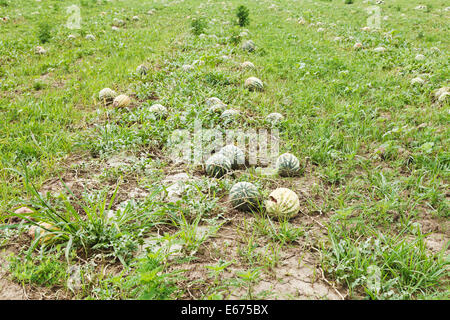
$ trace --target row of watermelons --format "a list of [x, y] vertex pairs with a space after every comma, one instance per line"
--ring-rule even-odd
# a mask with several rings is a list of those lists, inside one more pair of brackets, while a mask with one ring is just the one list
[[[277, 188], [271, 193], [266, 201], [261, 202], [261, 193], [255, 185], [249, 182], [237, 182], [230, 190], [230, 199], [231, 203], [236, 210], [247, 211], [255, 210], [260, 207], [264, 206], [268, 215], [278, 219], [288, 219], [293, 217], [299, 212], [300, 206], [299, 199], [295, 192], [286, 188]], [[227, 145], [210, 157], [205, 164], [205, 171], [208, 176], [216, 178], [220, 178], [233, 170], [240, 169], [245, 163], [245, 154], [243, 150], [234, 145]], [[283, 177], [294, 176], [299, 174], [300, 170], [300, 164], [298, 158], [288, 152], [278, 157], [275, 166], [278, 174]], [[116, 92], [109, 88], [104, 88], [99, 93], [99, 99], [105, 104], [111, 104], [115, 107], [120, 108], [128, 107], [132, 100], [126, 95], [122, 94], [118, 95]], [[206, 99], [206, 103], [212, 112], [222, 111], [221, 119], [233, 118], [238, 112], [232, 109], [226, 109], [226, 104], [216, 97]], [[161, 118], [165, 118], [168, 113], [166, 108], [160, 104], [155, 104], [149, 107], [149, 111]], [[247, 83], [256, 82], [257, 89], [262, 89], [262, 83], [258, 78], [252, 78], [247, 79], [245, 86], [250, 90], [256, 90], [253, 86]], [[275, 124], [282, 120], [283, 116], [278, 113], [272, 113], [267, 116], [267, 119], [270, 123]], [[137, 74], [146, 74], [147, 69], [143, 64], [136, 69]]]

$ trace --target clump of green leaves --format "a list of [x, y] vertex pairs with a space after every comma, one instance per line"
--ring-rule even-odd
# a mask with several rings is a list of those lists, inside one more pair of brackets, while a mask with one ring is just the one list
[[193, 34], [198, 36], [199, 35], [203, 33], [207, 27], [208, 23], [206, 22], [205, 18], [199, 17], [201, 18], [194, 18], [191, 23], [191, 30]]
[[242, 27], [249, 25], [250, 21], [249, 14], [249, 10], [246, 6], [242, 5], [238, 7], [237, 10], [236, 14], [238, 19], [238, 25]]
[[9, 269], [14, 279], [27, 284], [34, 284], [44, 286], [62, 285], [66, 278], [66, 265], [57, 258], [59, 257], [44, 255], [46, 256], [39, 256], [35, 258], [30, 257], [22, 258], [13, 255], [9, 257]]
[[39, 81], [35, 81], [33, 85], [34, 90], [38, 91], [43, 89], [45, 87], [45, 83], [42, 83], [44, 82], [37, 80]]
[[345, 4], [353, 4], [353, 0], [345, 0]]
[[239, 28], [234, 28], [231, 30], [231, 34], [229, 38], [229, 42], [234, 45], [238, 45], [240, 44], [242, 40], [242, 35], [241, 37]]
[[51, 37], [51, 26], [46, 22], [44, 22], [39, 24], [37, 34], [38, 38], [41, 43], [45, 43], [50, 41]]
[[138, 261], [139, 262], [136, 274], [128, 280], [128, 284], [133, 284], [135, 288], [131, 292], [132, 296], [142, 300], [164, 300], [173, 299], [174, 295], [176, 295], [179, 289], [176, 285], [176, 281], [178, 278], [174, 272], [169, 273], [165, 271], [165, 266], [163, 262], [164, 255], [156, 253], [150, 253], [146, 256]]

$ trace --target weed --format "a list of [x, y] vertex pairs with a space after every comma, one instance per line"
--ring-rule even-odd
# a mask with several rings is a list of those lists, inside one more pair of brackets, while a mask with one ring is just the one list
[[49, 23], [43, 22], [38, 25], [38, 27], [37, 36], [41, 44], [49, 42], [52, 37], [51, 33], [52, 29], [52, 28]]
[[372, 299], [411, 299], [421, 295], [435, 294], [437, 289], [445, 281], [446, 267], [449, 263], [444, 256], [446, 247], [437, 255], [428, 254], [425, 244], [424, 235], [420, 234], [412, 241], [401, 240], [401, 234], [394, 237], [387, 236], [381, 233], [375, 233], [373, 237], [365, 239], [352, 239], [344, 230], [337, 227], [330, 227], [329, 232], [331, 243], [331, 249], [325, 249], [324, 264], [326, 270], [334, 275], [338, 281], [346, 283], [352, 293], [356, 291], [362, 292], [358, 289], [363, 289], [367, 296]]
[[238, 22], [237, 22], [240, 27], [244, 27], [249, 25], [250, 21], [249, 14], [249, 10], [246, 6], [242, 5], [241, 5], [237, 8], [236, 13], [236, 15], [238, 19]]
[[205, 18], [201, 17], [197, 18], [194, 18], [191, 23], [191, 30], [193, 34], [197, 36], [205, 32], [206, 27], [207, 29], [208, 24]]
[[50, 255], [46, 254], [44, 257], [42, 254], [37, 257], [32, 258], [32, 257], [21, 258], [13, 255], [9, 256], [8, 260], [9, 264], [9, 270], [14, 279], [15, 279], [22, 283], [53, 287], [55, 285], [63, 286], [66, 278], [66, 265], [60, 261], [58, 256]]
[[139, 260], [135, 275], [128, 278], [125, 287], [133, 287], [130, 292], [132, 297], [143, 300], [161, 300], [174, 299], [179, 295], [181, 290], [176, 284], [177, 280], [180, 280], [179, 272], [172, 272], [168, 273], [164, 272], [164, 266], [161, 255], [151, 253]]
[[[36, 237], [30, 248], [30, 252], [45, 240], [46, 245], [60, 243], [64, 244], [67, 260], [72, 249], [83, 248], [87, 255], [90, 251], [104, 252], [106, 257], [117, 258], [125, 265], [138, 247], [139, 238], [150, 228], [155, 225], [151, 212], [151, 207], [145, 206], [141, 208], [137, 207], [130, 202], [124, 207], [112, 212], [112, 207], [118, 191], [118, 185], [114, 191], [109, 201], [106, 190], [93, 197], [89, 195], [77, 198], [69, 188], [63, 183], [68, 195], [61, 193], [53, 205], [50, 199], [45, 198], [37, 191], [33, 185], [28, 184], [28, 171], [25, 167], [24, 175], [28, 190], [35, 197], [31, 202], [37, 209], [31, 220], [27, 217], [19, 214], [13, 214], [39, 227], [39, 223], [47, 223], [53, 227], [49, 229], [45, 228], [45, 232]], [[157, 189], [152, 195], [157, 195], [161, 191]], [[150, 206], [154, 204], [150, 202]]]

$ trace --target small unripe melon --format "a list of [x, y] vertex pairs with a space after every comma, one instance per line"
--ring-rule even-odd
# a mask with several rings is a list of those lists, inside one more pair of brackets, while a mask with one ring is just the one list
[[231, 188], [230, 193], [230, 201], [234, 208], [242, 211], [246, 211], [257, 208], [259, 202], [260, 194], [257, 188], [254, 184], [247, 182], [238, 182]]
[[232, 164], [230, 159], [222, 154], [213, 154], [206, 162], [206, 173], [211, 177], [219, 178], [231, 171]]
[[220, 149], [219, 153], [222, 154], [230, 159], [232, 166], [233, 169], [237, 169], [245, 165], [245, 155], [244, 151], [240, 148], [234, 145], [230, 144], [231, 145], [227, 145]]
[[300, 172], [300, 164], [298, 158], [293, 155], [289, 153], [286, 153], [279, 156], [276, 162], [276, 167], [279, 175], [288, 177], [298, 175]]

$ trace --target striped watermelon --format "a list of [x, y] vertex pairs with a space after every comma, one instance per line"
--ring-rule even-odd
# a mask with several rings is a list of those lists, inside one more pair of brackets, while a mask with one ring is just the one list
[[131, 99], [126, 95], [123, 94], [116, 97], [113, 102], [113, 106], [119, 108], [124, 108], [130, 105], [131, 101]]
[[220, 117], [225, 123], [229, 123], [233, 121], [239, 117], [239, 111], [234, 109], [228, 109], [224, 111], [223, 112]]
[[240, 63], [240, 68], [243, 69], [255, 69], [255, 65], [252, 62], [247, 61], [243, 62], [241, 65]]
[[279, 175], [282, 176], [288, 177], [298, 175], [300, 172], [300, 164], [298, 158], [293, 155], [289, 153], [285, 153], [281, 155], [280, 155], [277, 160], [275, 165], [277, 169]]
[[166, 117], [168, 112], [167, 111], [166, 107], [160, 104], [155, 104], [151, 106], [150, 105], [149, 112], [155, 114], [156, 117], [159, 118], [164, 118]]
[[296, 193], [289, 189], [285, 188], [277, 188], [269, 195], [269, 199], [265, 203], [266, 211], [269, 216], [274, 217], [280, 219], [288, 219], [293, 217], [299, 212], [300, 208], [300, 204], [299, 199]]
[[247, 79], [246, 78], [244, 85], [248, 90], [253, 91], [262, 91], [264, 86], [262, 81], [259, 79], [255, 77], [251, 77]]
[[230, 171], [231, 171], [232, 164], [230, 159], [222, 154], [217, 153], [217, 154], [212, 155], [206, 162], [206, 172], [209, 176], [219, 178], [221, 177]]
[[254, 184], [247, 182], [238, 182], [231, 188], [230, 193], [230, 200], [234, 208], [243, 211], [248, 211], [257, 208], [259, 202], [260, 194], [257, 188]]
[[103, 103], [108, 104], [112, 102], [117, 95], [117, 93], [111, 89], [109, 88], [103, 88], [99, 93], [99, 98]]
[[238, 169], [244, 165], [245, 165], [245, 154], [243, 150], [238, 147], [230, 144], [223, 147], [219, 152], [219, 153], [224, 155], [230, 159], [232, 166], [233, 169]]
[[218, 103], [213, 105], [209, 108], [209, 112], [213, 113], [217, 113], [225, 111], [227, 107], [226, 105], [221, 103]]
[[207, 106], [210, 107], [217, 104], [221, 104], [225, 105], [225, 103], [223, 101], [216, 97], [210, 97], [205, 100]]

